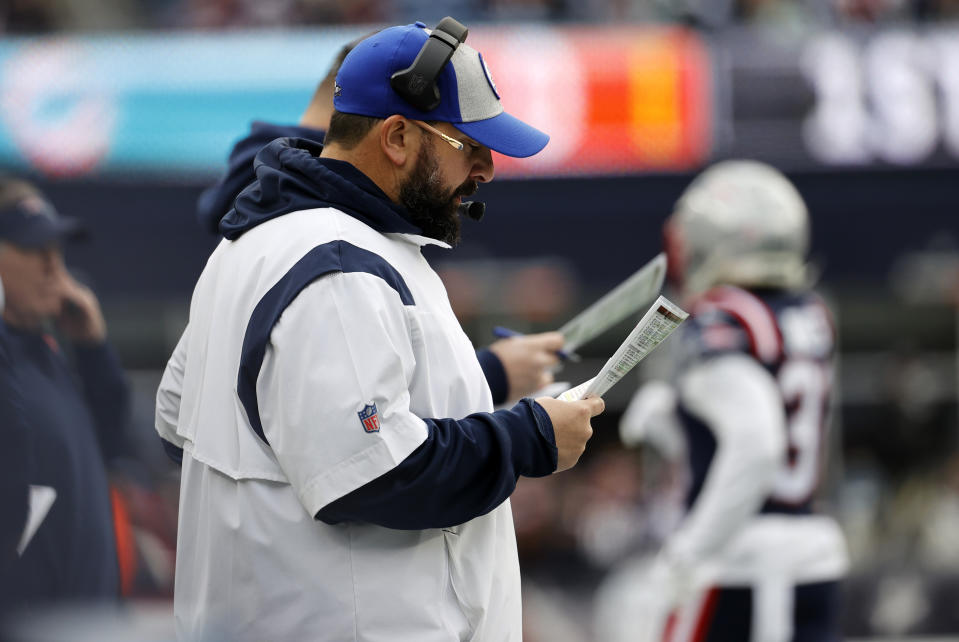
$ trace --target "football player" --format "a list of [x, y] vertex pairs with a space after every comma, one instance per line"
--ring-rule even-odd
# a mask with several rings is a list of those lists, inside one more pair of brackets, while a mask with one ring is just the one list
[[815, 511], [815, 495], [822, 470], [834, 369], [835, 327], [824, 301], [811, 290], [806, 256], [810, 237], [807, 208], [795, 187], [777, 169], [752, 161], [722, 161], [698, 176], [681, 196], [664, 229], [671, 276], [692, 315], [673, 340], [680, 353], [672, 381], [650, 381], [636, 393], [619, 427], [625, 445], [661, 441], [670, 430], [683, 433], [689, 475], [688, 512], [653, 560], [631, 566], [609, 581], [599, 596], [597, 625], [601, 639], [730, 642], [828, 642], [839, 639], [840, 580], [849, 566], [844, 540], [836, 521]]

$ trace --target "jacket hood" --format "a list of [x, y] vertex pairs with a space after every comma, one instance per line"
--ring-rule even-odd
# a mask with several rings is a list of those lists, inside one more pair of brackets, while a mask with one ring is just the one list
[[219, 222], [232, 208], [236, 198], [243, 189], [255, 180], [254, 169], [254, 160], [257, 153], [269, 143], [278, 138], [290, 137], [301, 138], [322, 142], [325, 136], [325, 131], [298, 125], [283, 125], [260, 121], [252, 121], [249, 133], [235, 144], [230, 153], [227, 171], [215, 184], [203, 190], [198, 199], [197, 206], [197, 219], [202, 228], [209, 233], [219, 237]]
[[234, 240], [253, 227], [284, 214], [309, 209], [332, 207], [351, 215], [381, 233], [422, 234], [421, 230], [408, 220], [405, 208], [391, 201], [373, 181], [354, 166], [344, 161], [318, 157], [323, 147], [318, 143], [304, 138], [281, 138], [271, 142], [256, 155], [254, 165], [256, 181], [245, 188], [236, 199], [234, 207], [220, 221], [219, 230], [228, 240]]

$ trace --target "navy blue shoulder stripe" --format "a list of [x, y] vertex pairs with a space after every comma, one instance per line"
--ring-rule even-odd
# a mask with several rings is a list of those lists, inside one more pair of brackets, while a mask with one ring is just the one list
[[265, 443], [269, 443], [264, 434], [259, 415], [256, 393], [256, 381], [260, 371], [271, 332], [282, 313], [302, 290], [315, 280], [327, 274], [337, 272], [365, 272], [379, 277], [397, 292], [404, 305], [415, 305], [412, 295], [401, 275], [387, 262], [376, 254], [343, 241], [333, 241], [314, 248], [300, 259], [263, 297], [255, 307], [247, 326], [242, 347], [237, 383], [237, 393], [254, 431]]

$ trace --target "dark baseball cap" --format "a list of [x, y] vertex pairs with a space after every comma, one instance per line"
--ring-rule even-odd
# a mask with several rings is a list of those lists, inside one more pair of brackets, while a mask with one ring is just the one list
[[387, 28], [361, 41], [344, 59], [336, 78], [334, 105], [338, 112], [380, 118], [397, 114], [413, 119], [449, 122], [460, 131], [493, 150], [512, 157], [529, 157], [541, 151], [550, 139], [548, 135], [504, 111], [499, 94], [488, 68], [480, 53], [465, 44], [459, 44], [448, 63], [443, 67], [437, 79], [441, 100], [439, 105], [430, 111], [423, 111], [411, 105], [393, 89], [390, 82], [393, 74], [411, 65], [431, 33], [421, 21], [410, 25]]
[[60, 216], [50, 203], [38, 195], [27, 195], [0, 209], [0, 241], [6, 241], [19, 247], [30, 249], [38, 249], [67, 240], [81, 239], [86, 236], [86, 229], [78, 219]]

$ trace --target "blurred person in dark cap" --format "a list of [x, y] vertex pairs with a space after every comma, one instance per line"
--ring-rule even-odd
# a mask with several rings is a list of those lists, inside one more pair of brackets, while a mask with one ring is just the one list
[[[72, 602], [110, 600], [119, 596], [119, 572], [111, 500], [105, 462], [123, 449], [130, 404], [129, 388], [116, 355], [107, 341], [107, 328], [97, 298], [90, 289], [76, 281], [64, 266], [60, 243], [84, 234], [78, 220], [62, 217], [34, 186], [19, 179], [0, 176], [0, 274], [5, 294], [3, 313], [4, 378], [0, 379], [0, 404], [19, 406], [26, 434], [18, 460], [29, 487], [30, 522], [17, 543], [17, 555], [4, 570], [2, 602], [9, 608], [20, 609]], [[18, 474], [3, 468], [5, 488], [10, 474]]]

